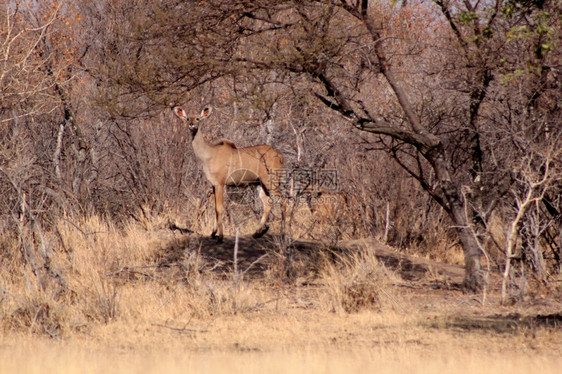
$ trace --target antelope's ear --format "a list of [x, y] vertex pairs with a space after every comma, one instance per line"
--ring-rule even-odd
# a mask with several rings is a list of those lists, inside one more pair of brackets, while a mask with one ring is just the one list
[[174, 114], [180, 118], [185, 119], [187, 116], [184, 110], [180, 107], [174, 107], [173, 110]]
[[212, 112], [212, 107], [208, 106], [204, 108], [203, 109], [200, 116], [201, 119], [208, 117]]

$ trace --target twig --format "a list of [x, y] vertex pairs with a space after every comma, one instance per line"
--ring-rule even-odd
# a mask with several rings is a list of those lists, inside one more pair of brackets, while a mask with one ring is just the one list
[[386, 209], [386, 219], [385, 228], [383, 236], [382, 242], [388, 244], [388, 235], [390, 224], [390, 219], [389, 215], [390, 215], [389, 203], [387, 200]]
[[233, 260], [234, 274], [235, 282], [238, 283], [239, 274], [238, 273], [238, 258], [239, 238], [239, 229], [237, 226], [235, 236], [235, 243], [234, 247]]
[[381, 292], [395, 305], [404, 313], [406, 313], [406, 311], [402, 305], [391, 295], [385, 290], [381, 287], [379, 287], [380, 292]]
[[185, 326], [181, 328], [174, 327], [163, 325], [165, 324], [160, 324], [152, 323], [151, 326], [166, 328], [173, 331], [181, 333], [189, 333], [193, 334], [200, 333], [205, 333], [210, 331], [208, 330], [189, 329], [185, 327]]
[[245, 275], [253, 266], [257, 264], [264, 258], [268, 256], [268, 253], [265, 253], [249, 265], [242, 273], [242, 275]]
[[149, 265], [129, 266], [125, 266], [113, 272], [106, 274], [106, 276], [113, 276], [118, 275], [123, 272], [127, 272], [141, 274], [147, 276], [151, 276], [148, 274], [136, 271], [136, 269], [162, 268], [167, 267], [176, 266], [180, 266], [177, 264], [158, 264], [156, 265]]

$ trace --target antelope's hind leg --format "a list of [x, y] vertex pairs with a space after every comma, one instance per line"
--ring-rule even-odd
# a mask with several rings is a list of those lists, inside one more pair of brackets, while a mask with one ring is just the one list
[[263, 205], [263, 214], [261, 219], [259, 223], [258, 229], [256, 231], [253, 235], [254, 238], [258, 238], [263, 236], [269, 230], [269, 226], [266, 224], [270, 213], [273, 207], [273, 202], [271, 199], [270, 195], [266, 193], [263, 186], [259, 186], [259, 196], [262, 201]]

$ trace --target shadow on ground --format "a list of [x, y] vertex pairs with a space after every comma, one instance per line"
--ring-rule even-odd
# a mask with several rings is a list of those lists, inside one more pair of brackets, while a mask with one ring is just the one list
[[429, 327], [439, 329], [455, 329], [461, 331], [482, 331], [502, 334], [515, 333], [523, 331], [531, 331], [538, 328], [550, 328], [557, 329], [562, 328], [562, 313], [526, 315], [516, 314], [484, 316], [463, 315], [461, 316], [449, 316], [443, 317], [429, 323]]
[[[238, 241], [236, 259], [238, 269], [249, 275], [257, 275], [265, 270], [275, 261], [279, 261], [283, 249], [285, 254], [290, 253], [294, 262], [301, 262], [312, 268], [318, 266], [319, 262], [326, 259], [336, 260], [341, 257], [366, 249], [373, 250], [377, 259], [389, 269], [406, 281], [416, 281], [425, 279], [429, 276], [438, 277], [443, 284], [452, 285], [461, 284], [464, 273], [462, 267], [455, 265], [443, 264], [403, 254], [373, 239], [364, 239], [341, 241], [334, 244], [330, 244], [309, 240], [290, 240], [285, 244], [280, 236], [266, 235], [258, 240], [250, 236], [239, 236]], [[197, 252], [207, 261], [214, 264], [216, 269], [223, 271], [231, 271], [234, 265], [236, 241], [235, 237], [226, 237], [220, 243], [213, 239], [196, 233], [188, 233], [177, 237], [160, 251], [160, 258], [156, 261], [162, 265], [170, 265], [180, 262], [191, 252]]]

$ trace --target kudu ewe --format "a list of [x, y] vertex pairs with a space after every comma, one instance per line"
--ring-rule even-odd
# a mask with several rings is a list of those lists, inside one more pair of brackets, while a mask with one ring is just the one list
[[357, 204], [356, 199], [344, 192], [318, 191], [312, 191], [306, 199], [314, 224], [318, 224], [320, 230], [324, 237], [327, 232], [325, 228], [334, 228], [335, 237], [339, 239], [345, 235], [354, 236], [357, 230], [354, 213], [354, 208]]
[[222, 241], [223, 233], [224, 190], [226, 185], [245, 185], [255, 183], [259, 184], [259, 195], [263, 203], [263, 214], [254, 237], [260, 237], [268, 231], [267, 220], [273, 205], [272, 194], [280, 198], [280, 178], [273, 173], [282, 169], [284, 164], [284, 157], [278, 150], [268, 145], [260, 145], [238, 148], [231, 140], [223, 139], [214, 145], [206, 142], [201, 131], [199, 131], [199, 122], [211, 115], [212, 107], [205, 107], [199, 116], [188, 116], [182, 108], [176, 106], [172, 111], [185, 122], [192, 134], [192, 144], [195, 155], [201, 164], [206, 178], [212, 183], [215, 200], [215, 222], [211, 237]]

